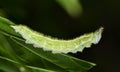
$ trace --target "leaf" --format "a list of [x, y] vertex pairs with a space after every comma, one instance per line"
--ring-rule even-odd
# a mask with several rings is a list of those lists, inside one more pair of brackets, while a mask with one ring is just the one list
[[34, 54], [52, 63], [66, 70], [71, 71], [73, 72], [77, 70], [78, 71], [79, 71], [83, 72], [88, 70], [94, 66], [96, 64], [92, 63], [85, 61], [79, 59], [79, 60], [70, 56], [63, 54], [53, 54], [50, 52], [44, 51], [41, 49], [35, 48], [30, 45], [27, 44], [22, 41], [18, 40], [14, 38], [13, 40], [17, 43], [25, 48], [30, 51]]
[[79, 16], [82, 12], [82, 7], [79, 1], [80, 0], [68, 0], [70, 1], [66, 0], [56, 0], [56, 2], [57, 2], [67, 11], [70, 16], [75, 17]]
[[0, 59], [0, 70], [4, 71], [5, 72], [20, 72], [16, 65], [15, 65], [12, 63], [8, 61], [6, 61], [2, 59]]
[[[52, 64], [54, 63], [49, 62], [46, 60], [42, 58], [35, 54], [34, 54], [30, 51], [19, 45], [11, 39], [12, 38], [6, 37], [9, 38], [8, 40], [13, 48], [14, 51], [17, 56], [19, 56], [19, 58], [22, 62], [22, 64], [26, 64], [32, 66], [46, 69], [51, 70], [57, 71], [58, 72], [62, 72], [60, 71], [64, 72], [65, 70], [56, 65]], [[21, 41], [21, 40], [20, 39], [20, 41]], [[17, 48], [16, 49], [16, 47], [17, 47]]]
[[[19, 67], [19, 69], [14, 66], [12, 67], [10, 65], [12, 65], [13, 64], [14, 65], [14, 64], [19, 64], [19, 63], [13, 60], [0, 56], [0, 63], [1, 63], [0, 68], [1, 69], [7, 72], [21, 72]], [[27, 68], [33, 69], [33, 72], [55, 72], [55, 71], [47, 70], [47, 69], [42, 69], [42, 68], [33, 67], [33, 66], [26, 65]], [[2, 64], [2, 60], [3, 60], [3, 64]], [[5, 61], [8, 61], [8, 62], [5, 62]], [[6, 65], [6, 63], [9, 63]], [[21, 68], [24, 68], [24, 67], [21, 67]], [[9, 65], [9, 64], [11, 64]], [[6, 69], [7, 68], [7, 69]], [[23, 71], [22, 71], [23, 72]], [[26, 71], [25, 71], [26, 72]]]
[[13, 36], [20, 37], [21, 37], [19, 34], [14, 31], [15, 30], [11, 28], [10, 25], [16, 25], [14, 23], [7, 19], [0, 16], [0, 31], [2, 31], [2, 33]]
[[[58, 71], [59, 72], [61, 70], [65, 70], [65, 72], [67, 71], [72, 72], [85, 72], [92, 68], [94, 65], [95, 67], [95, 64], [90, 62], [85, 61], [80, 59], [75, 58], [66, 54], [52, 54], [51, 52], [47, 51], [43, 51], [42, 49], [36, 48], [35, 48], [31, 45], [26, 44], [23, 38], [13, 30], [10, 26], [11, 25], [13, 25], [14, 23], [12, 24], [12, 22], [4, 18], [0, 17], [0, 27], [1, 33], [2, 33], [7, 36], [10, 36], [7, 38], [10, 38], [19, 45], [22, 46], [20, 47], [24, 49], [20, 49], [22, 50], [20, 51], [25, 50], [24, 52], [30, 51], [28, 52], [33, 54], [30, 56], [34, 58], [33, 56], [35, 55], [38, 59], [42, 60], [44, 60], [39, 62], [44, 63], [45, 67], [44, 69], [47, 70], [47, 69], [50, 70]], [[21, 54], [17, 53], [19, 54], [14, 53], [18, 56], [15, 56], [18, 58], [19, 57], [20, 60], [23, 60], [23, 62], [20, 62], [16, 60], [17, 62], [21, 64], [21, 63], [25, 65], [25, 67], [27, 62], [26, 60], [28, 59], [23, 59], [27, 56], [19, 56]], [[39, 66], [37, 67], [33, 65], [31, 68], [38, 69], [38, 68], [41, 69]], [[17, 47], [18, 46], [14, 47], [15, 50], [15, 47], [17, 51]], [[51, 66], [56, 66], [54, 67], [49, 67]], [[28, 64], [30, 64], [29, 61]], [[54, 70], [57, 69], [59, 70]], [[7, 30], [8, 29], [10, 30]], [[56, 69], [53, 69], [54, 68]]]
[[[7, 36], [7, 40], [6, 42], [6, 38], [2, 35], [0, 33], [0, 45], [1, 43], [0, 48], [0, 56], [4, 56], [5, 57], [0, 57], [1, 58], [12, 62], [18, 64], [15, 66], [22, 67], [20, 66], [25, 66], [28, 68], [32, 68], [32, 71], [35, 72], [33, 71], [37, 72], [41, 72], [41, 71], [44, 72], [48, 72], [48, 70], [46, 69], [44, 69], [44, 71], [43, 70], [44, 66], [43, 67], [42, 62], [40, 62], [41, 60], [41, 58], [39, 57], [36, 58], [36, 55], [30, 54], [32, 53], [27, 51], [29, 50], [26, 50], [18, 45], [14, 42], [8, 37]], [[7, 43], [7, 41], [8, 41], [11, 46], [11, 47], [6, 45]], [[52, 65], [51, 69], [53, 66], [55, 69], [54, 65], [50, 64]], [[11, 50], [15, 50], [13, 51], [11, 53]], [[38, 68], [36, 68], [36, 66], [40, 67]], [[3, 68], [2, 66], [1, 70]], [[56, 68], [57, 69], [59, 69], [57, 71], [60, 69]], [[35, 63], [36, 65], [34, 65]], [[49, 71], [52, 72], [50, 70]], [[5, 58], [6, 57], [8, 58]], [[14, 60], [11, 60], [12, 59]], [[21, 60], [18, 60], [19, 59]], [[27, 66], [26, 65], [27, 63]], [[48, 68], [49, 69], [51, 68]]]

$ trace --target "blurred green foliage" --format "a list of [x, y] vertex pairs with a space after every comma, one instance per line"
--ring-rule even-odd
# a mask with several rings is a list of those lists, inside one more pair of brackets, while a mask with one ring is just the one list
[[79, 0], [68, 0], [70, 1], [66, 0], [56, 0], [68, 13], [69, 14], [71, 15], [69, 16], [75, 17], [80, 16], [80, 15], [82, 12], [82, 5], [81, 5]]

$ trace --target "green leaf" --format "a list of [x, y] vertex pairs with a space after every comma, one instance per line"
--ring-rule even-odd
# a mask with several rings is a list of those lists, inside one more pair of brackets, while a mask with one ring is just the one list
[[[13, 44], [14, 42], [14, 45], [15, 46], [11, 45], [13, 47], [10, 48], [15, 47], [12, 49], [15, 51], [19, 52], [19, 49], [21, 52], [22, 53], [17, 53], [15, 52], [11, 55], [15, 54], [17, 54], [13, 56], [16, 56], [14, 57], [20, 60], [14, 60], [16, 61], [22, 65], [25, 64], [23, 65], [29, 68], [33, 68], [33, 69], [34, 71], [32, 72], [35, 72], [35, 70], [34, 69], [41, 70], [50, 70], [60, 72], [68, 72], [66, 71], [73, 72], [85, 72], [92, 68], [94, 65], [95, 67], [95, 64], [90, 62], [85, 61], [80, 59], [75, 58], [66, 54], [52, 54], [51, 52], [47, 51], [43, 51], [43, 50], [39, 48], [35, 48], [31, 45], [26, 44], [20, 35], [15, 32], [10, 26], [11, 25], [15, 24], [10, 21], [4, 18], [0, 17], [0, 29], [1, 33], [3, 33], [5, 35], [10, 36], [6, 38], [11, 38], [10, 40], [8, 39], [8, 40], [10, 44], [12, 43]], [[38, 63], [39, 64], [44, 64], [42, 68], [41, 65], [34, 65], [37, 64]], [[3, 46], [1, 44], [0, 46], [0, 51], [2, 51], [1, 47]], [[29, 58], [31, 61], [26, 62]], [[19, 54], [23, 53], [23, 55], [21, 55]], [[29, 56], [28, 58], [24, 58], [28, 56]], [[34, 64], [32, 64], [32, 62], [36, 63]], [[36, 72], [40, 72], [41, 71], [37, 71]], [[21, 51], [20, 49], [18, 48], [21, 48]], [[14, 41], [13, 43], [12, 40]], [[36, 61], [38, 62], [33, 62]], [[3, 51], [5, 51], [4, 49]], [[0, 55], [1, 57], [1, 53]], [[18, 44], [15, 44], [16, 43]], [[31, 59], [30, 58], [31, 56]]]
[[70, 16], [75, 17], [79, 16], [82, 12], [82, 5], [81, 5], [79, 0], [56, 0], [68, 13]]
[[22, 46], [33, 53], [34, 54], [52, 63], [66, 70], [71, 71], [73, 72], [77, 70], [77, 71], [86, 72], [87, 71], [95, 65], [96, 64], [85, 61], [79, 59], [79, 60], [75, 58], [68, 55], [62, 54], [52, 54], [52, 53], [47, 51], [43, 51], [42, 49], [32, 47], [32, 45], [25, 44], [24, 42], [16, 39], [13, 39], [14, 41], [18, 43], [18, 44]]
[[[42, 60], [40, 59], [42, 58], [38, 57], [39, 59], [36, 58], [36, 55], [32, 55], [29, 51], [28, 53], [28, 50], [23, 49], [25, 48], [19, 48], [21, 47], [14, 42], [8, 37], [6, 37], [0, 34], [0, 45], [1, 43], [0, 48], [0, 56], [3, 56], [1, 57], [0, 58], [6, 60], [9, 60], [5, 62], [9, 62], [8, 61], [15, 63], [15, 65], [13, 67], [15, 66], [15, 68], [17, 67], [21, 68], [21, 66], [24, 66], [30, 69], [31, 72], [32, 69], [32, 72], [42, 72], [40, 71], [45, 72], [53, 72], [53, 71], [41, 68], [43, 67], [40, 67], [44, 65], [40, 65], [41, 63], [40, 61], [39, 63], [37, 62]], [[6, 69], [3, 67], [5, 67], [2, 63], [1, 68], [2, 70]], [[37, 64], [35, 65], [39, 65], [39, 68], [36, 67], [36, 66], [34, 67], [33, 68], [34, 64], [35, 63]], [[9, 68], [7, 71], [9, 72]], [[29, 72], [28, 69], [25, 71], [28, 71]], [[12, 70], [10, 71], [13, 71], [15, 69]], [[33, 56], [28, 56], [31, 55]], [[8, 43], [9, 41], [9, 45]], [[24, 52], [24, 56], [23, 54]], [[21, 60], [18, 60], [19, 59]], [[7, 69], [7, 66], [6, 67]]]
[[[19, 64], [19, 63], [13, 60], [0, 56], [0, 60], [1, 66], [0, 64], [0, 69], [7, 72], [20, 72], [21, 70], [21, 68], [25, 68], [24, 67], [20, 67], [19, 69], [15, 66], [13, 65], [15, 64]], [[53, 71], [45, 69], [35, 67], [27, 65], [25, 66], [31, 70], [29, 71], [36, 72], [56, 72], [54, 71]], [[25, 72], [27, 72], [26, 69]], [[22, 72], [23, 72], [24, 71], [22, 71]]]
[[[64, 72], [64, 69], [60, 68], [60, 67], [55, 65], [52, 63], [51, 63], [44, 59], [36, 55], [30, 51], [26, 49], [22, 46], [18, 45], [16, 42], [12, 42], [14, 41], [10, 39], [12, 38], [6, 37], [9, 38], [8, 40], [13, 48], [14, 51], [17, 56], [19, 56], [19, 59], [23, 62], [21, 63], [25, 64], [36, 67], [43, 68], [56, 71], [59, 72], [61, 71]], [[21, 40], [20, 39], [20, 41], [21, 41]], [[16, 49], [16, 47], [17, 47], [17, 48]]]
[[0, 70], [7, 72], [20, 72], [17, 66], [10, 62], [2, 59], [0, 59]]
[[0, 31], [5, 34], [8, 35], [19, 37], [20, 37], [20, 35], [14, 31], [15, 30], [11, 28], [10, 25], [14, 25], [14, 23], [7, 19], [0, 16]]

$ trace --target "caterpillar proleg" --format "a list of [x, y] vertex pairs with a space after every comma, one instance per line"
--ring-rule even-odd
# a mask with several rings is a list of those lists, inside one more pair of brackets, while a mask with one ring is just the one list
[[70, 40], [66, 40], [58, 39], [43, 35], [42, 33], [37, 33], [39, 32], [34, 31], [26, 26], [24, 25], [12, 25], [11, 27], [17, 32], [24, 38], [26, 43], [31, 44], [33, 44], [34, 47], [41, 48], [46, 51], [52, 51], [52, 53], [67, 53], [72, 52], [70, 53], [75, 53], [79, 51], [80, 52], [82, 52], [84, 48], [86, 48], [91, 47], [92, 43], [95, 44], [96, 44], [100, 41], [103, 29], [103, 27], [101, 27], [97, 30], [94, 32], [88, 33], [78, 37]]

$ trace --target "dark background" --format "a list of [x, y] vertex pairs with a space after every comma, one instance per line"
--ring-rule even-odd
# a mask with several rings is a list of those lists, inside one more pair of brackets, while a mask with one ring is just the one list
[[120, 46], [119, 48], [120, 42], [120, 25], [119, 27], [120, 21], [120, 1], [118, 0], [82, 0], [80, 1], [82, 5], [83, 9], [83, 11], [82, 15], [75, 18], [71, 17], [60, 5], [53, 0], [0, 0], [0, 9], [2, 9], [5, 16], [6, 17], [11, 20], [17, 24], [25, 24], [32, 28], [33, 29], [48, 35], [59, 38], [66, 39], [70, 39], [81, 35], [88, 32], [94, 31], [100, 27], [101, 26], [105, 27], [104, 28], [104, 31], [103, 36], [100, 42], [96, 45], [91, 45], [93, 46], [89, 49], [85, 49], [82, 53], [72, 54], [73, 55], [81, 59], [93, 62], [97, 64], [97, 66], [91, 69], [89, 72], [120, 72], [120, 56], [119, 58], [120, 52]]

